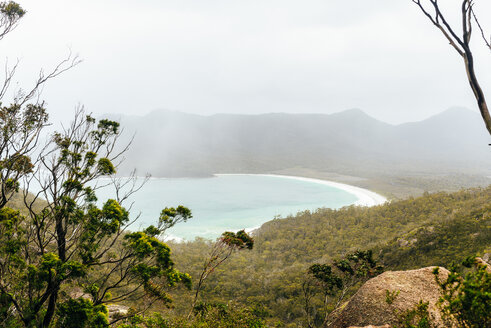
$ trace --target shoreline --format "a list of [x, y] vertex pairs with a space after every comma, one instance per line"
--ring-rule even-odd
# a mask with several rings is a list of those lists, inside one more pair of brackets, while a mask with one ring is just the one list
[[[333, 187], [345, 191], [355, 196], [359, 199], [351, 205], [364, 206], [371, 207], [385, 204], [388, 200], [386, 197], [367, 189], [347, 184], [326, 180], [296, 176], [273, 174], [256, 174], [236, 173], [238, 174], [230, 173], [213, 174], [213, 177], [226, 176], [261, 176], [281, 178], [300, 181], [315, 183]], [[172, 235], [167, 235], [164, 241], [171, 241], [177, 243], [187, 242], [192, 241]], [[248, 227], [244, 229], [247, 233], [255, 233], [253, 232], [261, 227], [259, 225], [255, 227]], [[156, 179], [169, 179], [167, 178], [153, 178]]]
[[[343, 183], [335, 182], [327, 180], [297, 176], [274, 174], [263, 174], [241, 173], [218, 173], [213, 175], [210, 177], [229, 176], [259, 176], [280, 178], [301, 181], [314, 183], [333, 187], [351, 194], [359, 199], [350, 205], [371, 207], [385, 204], [388, 200], [387, 198], [377, 193], [367, 189]], [[178, 243], [193, 241], [187, 239], [171, 235], [167, 235], [162, 239], [166, 241]], [[256, 226], [254, 227], [249, 227], [243, 228], [246, 232], [251, 233], [260, 228], [260, 226]], [[172, 179], [174, 178], [155, 177], [151, 177], [152, 180], [167, 179]], [[208, 240], [213, 241], [213, 238]], [[267, 221], [273, 220], [271, 219]], [[234, 230], [230, 230], [235, 232]]]
[[319, 179], [302, 177], [298, 176], [281, 175], [275, 174], [241, 174], [214, 174], [214, 176], [263, 176], [272, 177], [283, 178], [300, 181], [316, 183], [336, 188], [347, 192], [357, 197], [359, 199], [353, 204], [359, 206], [365, 206], [369, 207], [374, 206], [381, 205], [387, 202], [389, 200], [387, 198], [381, 195], [370, 190], [342, 183]]

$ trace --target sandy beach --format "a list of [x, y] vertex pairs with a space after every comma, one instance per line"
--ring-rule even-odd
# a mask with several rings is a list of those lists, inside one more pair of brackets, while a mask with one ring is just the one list
[[250, 176], [264, 176], [284, 178], [321, 184], [337, 188], [352, 194], [356, 196], [358, 199], [355, 203], [355, 205], [362, 206], [374, 206], [383, 204], [387, 202], [387, 198], [370, 190], [346, 184], [330, 181], [318, 179], [301, 177], [297, 176], [293, 176], [270, 174], [214, 174], [217, 176], [235, 175]]
[[[216, 176], [260, 176], [271, 177], [301, 181], [325, 185], [339, 189], [354, 195], [358, 199], [353, 205], [362, 206], [374, 206], [381, 205], [387, 202], [387, 199], [383, 196], [370, 190], [346, 184], [326, 180], [297, 176], [293, 176], [273, 174], [213, 174]], [[176, 242], [180, 243], [186, 240], [173, 235], [167, 235], [164, 240]], [[246, 232], [251, 233], [260, 228], [260, 226], [249, 227], [245, 228]], [[233, 229], [228, 229], [228, 231], [238, 231]]]

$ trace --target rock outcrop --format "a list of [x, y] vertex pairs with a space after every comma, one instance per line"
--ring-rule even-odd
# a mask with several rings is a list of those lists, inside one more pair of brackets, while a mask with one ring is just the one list
[[108, 310], [109, 321], [123, 317], [127, 316], [128, 315], [129, 307], [127, 306], [114, 304], [110, 304], [106, 306]]
[[[386, 272], [366, 282], [340, 311], [338, 317], [328, 328], [363, 327], [392, 326], [397, 323], [398, 319], [396, 313], [401, 313], [414, 308], [422, 300], [429, 303], [428, 310], [435, 324], [442, 327], [447, 327], [442, 323], [441, 314], [436, 304], [441, 295], [441, 291], [436, 281], [433, 273], [434, 267], [427, 267], [418, 270], [400, 271], [393, 271]], [[439, 279], [443, 280], [447, 278], [449, 271], [440, 267], [439, 274]], [[397, 295], [391, 304], [387, 304], [387, 291]]]
[[[486, 260], [486, 257], [482, 258], [478, 257], [475, 260], [477, 265], [482, 266], [484, 266], [486, 268], [486, 272], [491, 273], [491, 266]], [[488, 261], [489, 259], [489, 257], [487, 257]]]

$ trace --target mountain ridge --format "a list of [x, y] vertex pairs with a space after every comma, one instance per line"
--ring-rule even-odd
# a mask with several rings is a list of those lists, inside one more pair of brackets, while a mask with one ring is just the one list
[[[135, 138], [120, 171], [124, 174], [136, 167], [139, 171], [162, 177], [206, 176], [216, 173], [266, 173], [297, 167], [348, 174], [371, 175], [381, 171], [434, 172], [468, 170], [476, 171], [489, 176], [488, 164], [491, 160], [491, 152], [488, 148], [488, 137], [481, 125], [479, 115], [469, 110], [453, 108], [422, 121], [394, 125], [377, 120], [358, 108], [332, 114], [303, 114], [269, 113], [256, 115], [218, 114], [207, 116], [171, 111], [154, 111], [144, 116], [118, 116], [125, 130], [122, 140], [129, 140], [134, 133]], [[114, 119], [118, 115], [107, 115]]]

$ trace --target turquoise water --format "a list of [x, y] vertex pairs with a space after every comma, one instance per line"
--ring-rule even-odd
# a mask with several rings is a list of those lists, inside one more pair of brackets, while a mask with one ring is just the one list
[[[184, 239], [191, 240], [198, 236], [211, 239], [216, 238], [223, 232], [257, 227], [279, 215], [284, 216], [306, 210], [313, 210], [321, 207], [338, 208], [352, 204], [357, 200], [356, 196], [336, 188], [313, 182], [296, 180], [280, 177], [245, 175], [228, 175], [209, 178], [151, 179], [123, 205], [128, 208], [132, 202], [131, 215], [134, 219], [138, 213], [142, 213], [132, 228], [144, 227], [157, 222], [161, 208], [183, 205], [191, 209], [194, 217], [187, 222], [181, 223], [168, 231], [168, 235]], [[112, 188], [106, 187], [97, 192], [100, 201], [115, 197]]]

